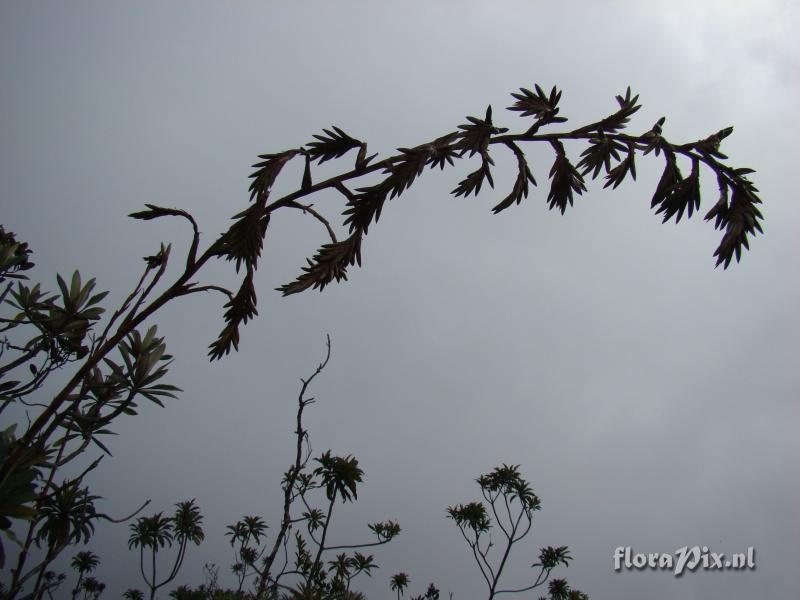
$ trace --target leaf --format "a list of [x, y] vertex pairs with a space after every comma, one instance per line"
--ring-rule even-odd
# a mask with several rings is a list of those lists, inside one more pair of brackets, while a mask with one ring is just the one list
[[142, 257], [149, 269], [154, 269], [162, 267], [167, 263], [171, 248], [171, 244], [169, 244], [165, 247], [161, 242], [159, 251], [154, 255]]
[[348, 201], [347, 206], [343, 213], [346, 218], [344, 222], [344, 226], [349, 226], [349, 232], [352, 234], [357, 231], [367, 234], [369, 226], [373, 221], [377, 223], [388, 194], [388, 190], [385, 185], [379, 184], [377, 185], [358, 189], [356, 194], [351, 196]]
[[334, 281], [347, 280], [347, 267], [356, 263], [361, 264], [361, 257], [360, 250], [362, 235], [360, 231], [356, 231], [348, 238], [340, 242], [325, 244], [319, 249], [312, 259], [307, 259], [308, 266], [303, 267], [303, 273], [294, 281], [277, 288], [285, 296], [301, 292], [309, 288], [323, 290], [325, 286]]
[[246, 266], [255, 268], [263, 246], [263, 242], [270, 219], [269, 213], [265, 213], [261, 204], [254, 204], [249, 208], [233, 217], [237, 221], [217, 240], [218, 248], [217, 255], [223, 256], [229, 261], [235, 261], [237, 273], [243, 262]]
[[605, 175], [607, 180], [603, 188], [613, 186], [612, 189], [616, 189], [624, 180], [629, 172], [633, 180], [636, 180], [635, 154], [634, 145], [632, 143], [628, 149], [628, 154], [624, 160]]
[[113, 456], [109, 449], [101, 442], [95, 437], [91, 437], [91, 441], [95, 444], [108, 455]]
[[135, 219], [144, 220], [150, 220], [166, 216], [187, 216], [188, 212], [178, 209], [161, 207], [153, 204], [146, 203], [145, 206], [148, 207], [148, 210], [131, 213], [128, 216]]
[[733, 187], [730, 203], [723, 219], [726, 228], [724, 236], [714, 254], [717, 258], [716, 266], [723, 264], [726, 270], [735, 255], [737, 263], [741, 257], [742, 248], [749, 249], [748, 235], [755, 235], [764, 232], [759, 222], [764, 217], [755, 205], [762, 202], [756, 194], [757, 190], [751, 183], [742, 177], [732, 183]]
[[642, 107], [637, 104], [639, 96], [631, 96], [631, 90], [628, 86], [625, 96], [617, 95], [616, 99], [620, 107], [618, 111], [596, 123], [578, 129], [572, 132], [578, 134], [593, 131], [597, 131], [609, 133], [614, 133], [625, 128], [631, 117], [634, 114]]
[[[727, 127], [704, 139], [696, 142], [692, 145], [693, 149], [705, 155], [724, 160], [728, 158], [725, 154], [721, 153], [719, 149], [722, 140], [733, 132], [733, 127]], [[743, 169], [747, 172], [753, 172], [751, 169]]]
[[[317, 159], [320, 164], [333, 159], [340, 158], [352, 149], [358, 148], [362, 146], [362, 142], [351, 137], [338, 127], [333, 126], [332, 130], [324, 129], [324, 135], [316, 135], [312, 136], [317, 140], [306, 144], [308, 148], [308, 155], [312, 161]], [[364, 159], [362, 156], [362, 163]]]
[[399, 160], [388, 167], [384, 172], [389, 174], [389, 177], [384, 180], [383, 184], [389, 191], [391, 199], [399, 195], [411, 186], [416, 178], [422, 173], [430, 158], [430, 152], [424, 147], [413, 149], [399, 148], [400, 154]]
[[62, 277], [57, 273], [57, 283], [61, 291], [63, 302], [64, 300], [65, 308], [69, 302], [70, 297], [68, 288], [66, 283]]
[[6, 231], [4, 227], [0, 224], [0, 277], [12, 279], [27, 279], [26, 276], [17, 272], [32, 269], [35, 264], [27, 260], [32, 253], [26, 242], [18, 242], [14, 233], [10, 231]]
[[[71, 279], [70, 290], [70, 300], [74, 302], [78, 306], [81, 304], [78, 300], [81, 293], [82, 287], [80, 274], [78, 270], [74, 271]], [[88, 284], [92, 286], [89, 289], [94, 286], [94, 280], [91, 280], [90, 284]]]
[[540, 125], [557, 122], [564, 122], [568, 119], [561, 117], [556, 117], [559, 111], [557, 105], [562, 93], [554, 86], [548, 96], [540, 86], [535, 84], [536, 93], [524, 88], [520, 88], [520, 92], [511, 94], [516, 101], [508, 110], [519, 112], [521, 117], [535, 116]]
[[700, 203], [699, 167], [697, 159], [693, 161], [690, 176], [684, 179], [681, 174], [679, 169], [673, 158], [668, 160], [650, 207], [658, 206], [656, 214], [664, 213], [662, 222], [666, 222], [675, 215], [677, 224], [685, 213], [689, 219], [695, 210], [699, 209]]
[[459, 156], [452, 144], [458, 137], [458, 133], [451, 133], [438, 138], [426, 146], [429, 156], [429, 163], [432, 170], [438, 165], [442, 171], [446, 163], [453, 167], [454, 159]]
[[720, 174], [718, 178], [720, 193], [720, 197], [716, 204], [708, 212], [705, 216], [704, 220], [716, 219], [714, 225], [715, 229], [720, 229], [728, 224], [728, 214], [729, 210], [728, 203], [728, 181]]
[[626, 146], [620, 142], [604, 135], [602, 135], [589, 141], [589, 146], [581, 155], [582, 158], [577, 165], [578, 169], [583, 169], [581, 175], [584, 176], [592, 170], [592, 179], [596, 179], [602, 167], [605, 169], [605, 173], [609, 173], [611, 169], [611, 160], [620, 161], [621, 159], [619, 152], [626, 150]]
[[490, 165], [494, 163], [488, 154], [482, 154], [482, 162], [480, 168], [468, 174], [451, 193], [458, 197], [462, 196], [466, 197], [473, 193], [477, 196], [481, 188], [484, 181], [488, 181], [490, 187], [494, 187], [494, 182], [491, 174]]
[[529, 191], [528, 183], [530, 182], [535, 186], [536, 182], [529, 168], [524, 155], [520, 149], [514, 144], [508, 144], [516, 156], [518, 165], [518, 174], [511, 192], [507, 197], [491, 210], [496, 214], [509, 207], [514, 203], [519, 204], [523, 197], [527, 198]]
[[563, 146], [559, 141], [555, 143], [557, 155], [554, 163], [550, 171], [551, 185], [547, 200], [551, 210], [556, 207], [564, 214], [567, 204], [573, 205], [573, 192], [581, 195], [586, 188], [583, 178], [576, 168], [570, 162], [566, 156]]
[[[239, 337], [239, 327], [258, 314], [256, 306], [257, 299], [253, 281], [253, 270], [249, 269], [237, 293], [225, 306], [226, 310], [223, 317], [226, 324], [219, 336], [209, 347], [209, 355], [211, 360], [221, 359], [225, 355], [229, 354], [232, 348], [238, 351]], [[175, 397], [168, 391], [170, 387], [166, 388], [155, 386], [153, 389], [155, 394]], [[150, 400], [162, 404], [155, 397], [147, 396]]]
[[671, 190], [678, 182], [682, 180], [682, 176], [676, 162], [675, 155], [670, 151], [665, 151], [665, 166], [655, 191], [651, 200], [651, 209], [664, 203]]
[[492, 135], [508, 132], [508, 128], [496, 128], [492, 123], [492, 114], [491, 105], [487, 109], [485, 119], [479, 119], [468, 115], [467, 119], [470, 123], [457, 127], [462, 131], [456, 132], [457, 140], [454, 145], [454, 149], [462, 156], [467, 152], [472, 156], [477, 153], [484, 154], [487, 150], [489, 141]]
[[109, 293], [108, 291], [105, 291], [92, 296], [88, 301], [86, 305], [88, 307], [98, 303], [104, 299]]
[[264, 161], [252, 165], [257, 170], [248, 177], [253, 179], [249, 188], [251, 201], [260, 196], [268, 196], [270, 190], [280, 172], [287, 162], [301, 152], [298, 150], [291, 150], [273, 154], [266, 154], [258, 156]]
[[647, 132], [640, 138], [639, 149], [643, 150], [644, 156], [654, 150], [657, 157], [660, 154], [663, 141], [662, 135], [662, 128], [666, 119], [665, 117], [661, 117], [653, 126], [650, 131]]

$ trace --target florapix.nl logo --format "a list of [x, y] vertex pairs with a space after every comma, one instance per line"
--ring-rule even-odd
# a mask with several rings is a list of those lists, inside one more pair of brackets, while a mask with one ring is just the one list
[[670, 570], [677, 578], [687, 571], [692, 572], [699, 569], [707, 571], [712, 570], [756, 570], [754, 547], [748, 547], [745, 552], [735, 553], [729, 556], [723, 553], [712, 552], [707, 546], [683, 546], [672, 553], [641, 553], [633, 552], [631, 547], [617, 547], [613, 554], [613, 566], [615, 571], [630, 570]]

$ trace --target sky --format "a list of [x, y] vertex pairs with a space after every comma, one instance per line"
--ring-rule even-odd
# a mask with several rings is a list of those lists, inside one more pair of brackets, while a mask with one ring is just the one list
[[[363, 268], [352, 268], [347, 282], [285, 298], [274, 289], [292, 279], [327, 236], [320, 224], [298, 212], [279, 211], [272, 218], [256, 279], [260, 316], [243, 329], [239, 352], [209, 365], [206, 348], [223, 326], [221, 296], [193, 296], [166, 307], [153, 319], [175, 357], [168, 381], [183, 388], [181, 398], [115, 422], [110, 452], [90, 478], [103, 510], [120, 517], [151, 498], [149, 510], [170, 512], [175, 502], [196, 497], [205, 517], [206, 542], [191, 549], [175, 584], [200, 584], [204, 562], [220, 566], [220, 583], [233, 585], [225, 527], [247, 514], [263, 515], [275, 532], [280, 516], [280, 480], [291, 459], [298, 387], [324, 356], [326, 333], [332, 338], [332, 359], [314, 383], [306, 420], [314, 453], [354, 454], [366, 474], [356, 502], [335, 513], [331, 535], [339, 544], [369, 541], [368, 521], [399, 520], [403, 533], [375, 553], [380, 569], [355, 585], [371, 598], [390, 597], [389, 576], [408, 572], [413, 596], [432, 582], [458, 600], [482, 597], [480, 574], [445, 507], [479, 499], [475, 478], [501, 464], [517, 464], [543, 503], [530, 534], [513, 552], [504, 582], [525, 586], [541, 546], [569, 545], [574, 562], [554, 573], [595, 598], [785, 598], [797, 596], [800, 513], [797, 359], [800, 240], [800, 210], [791, 180], [800, 158], [794, 114], [800, 97], [799, 5], [789, 1], [560, 2], [262, 2], [3, 2], [0, 6], [0, 196], [2, 223], [34, 248], [35, 280], [54, 289], [56, 273], [95, 277], [111, 308], [125, 297], [161, 241], [173, 243], [174, 277], [190, 238], [183, 222], [135, 221], [125, 216], [149, 203], [188, 209], [199, 223], [204, 247], [248, 204], [248, 176], [258, 155], [298, 147], [335, 124], [383, 156], [437, 138], [493, 105], [495, 123], [522, 132], [529, 123], [507, 108], [519, 87], [559, 86], [565, 128], [582, 126], [613, 112], [617, 95], [630, 85], [642, 104], [629, 129], [640, 134], [665, 115], [664, 136], [679, 144], [734, 126], [722, 149], [735, 167], [751, 167], [763, 201], [764, 230], [738, 264], [715, 270], [712, 255], [721, 235], [699, 217], [663, 225], [648, 204], [660, 174], [661, 158], [640, 157], [638, 179], [610, 192], [597, 179], [563, 216], [547, 209], [549, 149], [525, 146], [539, 185], [522, 204], [494, 216], [490, 210], [514, 184], [514, 159], [497, 151], [496, 187], [463, 199], [449, 194], [476, 161], [424, 173], [411, 189], [389, 203], [363, 243]], [[673, 574], [648, 570], [614, 572], [614, 548], [670, 553], [695, 544], [728, 554], [756, 548], [756, 570]], [[142, 584], [125, 525], [101, 525], [88, 547], [102, 558], [97, 572], [111, 598]], [[342, 199], [324, 192], [309, 200], [341, 230]], [[287, 166], [271, 193], [274, 199], [299, 187], [303, 166]], [[235, 286], [231, 264], [210, 265], [202, 282]], [[717, 201], [713, 173], [703, 172], [701, 216]], [[352, 155], [319, 170], [319, 176], [351, 169]], [[567, 145], [575, 163], [583, 146]]]

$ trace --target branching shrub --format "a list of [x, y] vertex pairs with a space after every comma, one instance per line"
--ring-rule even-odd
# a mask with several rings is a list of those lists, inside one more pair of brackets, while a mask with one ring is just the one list
[[[560, 112], [561, 91], [553, 87], [548, 94], [539, 85], [513, 93], [510, 110], [526, 120], [516, 134], [496, 123], [490, 106], [481, 117], [470, 116], [453, 131], [385, 158], [368, 155], [367, 144], [336, 127], [324, 130], [303, 146], [260, 156], [251, 178], [249, 205], [233, 216], [232, 225], [201, 252], [199, 225], [188, 211], [151, 204], [129, 216], [143, 221], [176, 216], [192, 227], [192, 240], [183, 260], [183, 269], [171, 283], [162, 282], [171, 254], [171, 245], [162, 243], [145, 261], [144, 271], [129, 295], [99, 329], [106, 292], [95, 292], [95, 280], [84, 281], [78, 270], [69, 278], [56, 277], [57, 293], [25, 283], [32, 251], [11, 232], [0, 227], [0, 404], [0, 412], [13, 419], [0, 427], [0, 530], [18, 551], [3, 595], [10, 600], [25, 590], [37, 597], [56, 588], [48, 567], [66, 547], [89, 541], [98, 520], [120, 521], [132, 518], [114, 519], [95, 509], [97, 499], [83, 481], [101, 459], [90, 460], [86, 452], [93, 446], [108, 454], [104, 441], [117, 417], [134, 414], [142, 398], [160, 405], [181, 390], [163, 381], [171, 359], [154, 325], [146, 325], [163, 306], [190, 294], [212, 292], [224, 295], [223, 330], [208, 348], [211, 361], [239, 348], [241, 326], [257, 315], [255, 274], [272, 215], [280, 209], [298, 210], [322, 224], [331, 240], [315, 251], [295, 279], [277, 288], [286, 296], [346, 279], [350, 266], [361, 264], [363, 239], [379, 219], [387, 202], [403, 195], [427, 169], [454, 167], [457, 160], [473, 160], [473, 166], [451, 192], [465, 198], [494, 187], [494, 154], [509, 151], [517, 162], [517, 176], [491, 210], [496, 214], [524, 201], [537, 184], [535, 167], [525, 153], [525, 144], [542, 143], [553, 149], [546, 203], [563, 214], [587, 188], [586, 177], [604, 176], [604, 187], [616, 188], [636, 175], [636, 159], [650, 154], [663, 160], [663, 170], [650, 204], [663, 221], [688, 219], [700, 210], [700, 167], [715, 175], [719, 198], [704, 217], [723, 233], [713, 256], [726, 269], [761, 229], [758, 191], [749, 176], [754, 170], [730, 166], [720, 148], [731, 127], [680, 145], [666, 139], [663, 118], [638, 135], [623, 132], [641, 105], [630, 89], [616, 97], [617, 106], [609, 115], [587, 125], [561, 131], [547, 129], [568, 121]], [[276, 558], [288, 536], [287, 506], [314, 490], [325, 490], [326, 510], [301, 517], [317, 551], [298, 552], [298, 572], [306, 587], [339, 584], [346, 590], [354, 572], [370, 572], [365, 557], [347, 554], [325, 564], [321, 554], [336, 547], [327, 545], [327, 526], [334, 504], [354, 500], [361, 473], [355, 458], [323, 454], [315, 459], [319, 466], [309, 472], [299, 439], [300, 459], [286, 475], [284, 515], [275, 546], [259, 550], [256, 536], [237, 537], [240, 591], [246, 577], [256, 577], [259, 593], [276, 593]], [[323, 190], [335, 190], [343, 200], [341, 231], [305, 199]], [[242, 280], [235, 290], [200, 280], [212, 258], [231, 262]], [[288, 161], [303, 160], [304, 170], [297, 190], [272, 200], [272, 188]], [[334, 176], [315, 181], [316, 167], [355, 152], [355, 163]], [[63, 372], [67, 378], [50, 399], [40, 399], [44, 383]], [[391, 522], [374, 526], [375, 544], [384, 543], [397, 534]], [[567, 142], [587, 145], [576, 161], [568, 156]], [[65, 479], [59, 471], [70, 463], [80, 475]], [[550, 593], [554, 598], [564, 590], [552, 580]], [[32, 417], [17, 433], [22, 411]], [[8, 560], [0, 543], [0, 567]]]

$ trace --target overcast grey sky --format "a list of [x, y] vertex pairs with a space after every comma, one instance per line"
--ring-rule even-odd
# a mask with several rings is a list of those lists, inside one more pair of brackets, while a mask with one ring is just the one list
[[[513, 161], [498, 157], [497, 188], [466, 199], [448, 194], [473, 164], [427, 173], [409, 191], [389, 204], [363, 244], [364, 267], [350, 271], [350, 282], [283, 299], [273, 288], [294, 278], [326, 232], [301, 214], [278, 213], [272, 220], [257, 281], [260, 317], [244, 329], [239, 353], [209, 366], [205, 348], [223, 326], [220, 297], [189, 298], [160, 312], [156, 321], [176, 359], [169, 380], [185, 390], [180, 399], [117, 423], [111, 452], [91, 481], [110, 512], [121, 515], [150, 497], [155, 511], [196, 496], [206, 518], [207, 542], [191, 549], [177, 583], [202, 583], [202, 563], [217, 562], [228, 585], [231, 554], [223, 529], [245, 514], [261, 514], [277, 528], [279, 480], [291, 460], [292, 421], [299, 382], [323, 357], [325, 332], [333, 337], [333, 359], [312, 390], [318, 401], [306, 415], [314, 449], [356, 454], [366, 474], [358, 502], [335, 518], [333, 536], [339, 543], [367, 540], [366, 522], [397, 518], [404, 533], [375, 554], [381, 569], [359, 585], [372, 598], [389, 597], [388, 576], [400, 570], [411, 574], [411, 594], [422, 593], [431, 580], [460, 600], [480, 597], [481, 576], [444, 508], [480, 497], [473, 478], [504, 462], [519, 464], [544, 504], [530, 537], [512, 558], [508, 584], [524, 584], [541, 545], [569, 545], [575, 563], [557, 573], [594, 598], [797, 598], [800, 525], [797, 349], [800, 206], [792, 182], [798, 163], [796, 111], [800, 99], [797, 3], [788, 1], [520, 2], [3, 2], [0, 6], [0, 172], [2, 223], [35, 249], [36, 278], [53, 287], [55, 275], [79, 269], [119, 302], [137, 281], [144, 257], [169, 240], [177, 257], [189, 238], [181, 223], [135, 222], [124, 216], [148, 203], [185, 208], [196, 216], [208, 244], [247, 203], [250, 167], [258, 154], [296, 147], [336, 124], [383, 155], [442, 135], [493, 104], [496, 123], [522, 131], [526, 122], [504, 109], [519, 86], [563, 88], [562, 112], [576, 128], [613, 111], [615, 95], [631, 85], [643, 104], [630, 129], [643, 132], [664, 114], [668, 139], [683, 143], [735, 125], [723, 148], [735, 166], [750, 166], [764, 202], [765, 229], [738, 266], [715, 270], [712, 254], [721, 235], [700, 218], [662, 225], [649, 206], [662, 160], [639, 159], [640, 178], [610, 193], [597, 180], [563, 217], [546, 209], [550, 158], [545, 149], [528, 149], [539, 185], [522, 205], [493, 216], [490, 210], [513, 184]], [[757, 571], [692, 573], [680, 578], [652, 571], [613, 573], [612, 552], [622, 544], [644, 552], [670, 552], [695, 543], [726, 554], [756, 547]], [[140, 583], [126, 525], [100, 527], [89, 548], [102, 556], [98, 577], [109, 584], [108, 598]], [[341, 199], [321, 194], [314, 204], [340, 225]], [[712, 173], [704, 173], [702, 215], [717, 198]], [[295, 189], [302, 172], [292, 164], [273, 193]], [[234, 284], [227, 264], [210, 269], [209, 282]], [[350, 169], [351, 156], [332, 166]], [[576, 161], [582, 147], [567, 148]]]

